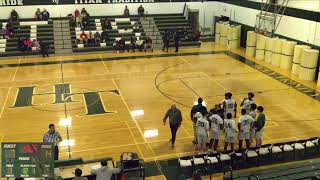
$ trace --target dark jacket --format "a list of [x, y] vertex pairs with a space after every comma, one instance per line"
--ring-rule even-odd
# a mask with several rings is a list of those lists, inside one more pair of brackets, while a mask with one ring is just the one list
[[190, 112], [190, 116], [193, 121], [193, 117], [197, 112], [201, 112], [203, 114], [207, 114], [207, 108], [201, 104], [196, 104], [198, 105], [194, 105], [191, 110]]

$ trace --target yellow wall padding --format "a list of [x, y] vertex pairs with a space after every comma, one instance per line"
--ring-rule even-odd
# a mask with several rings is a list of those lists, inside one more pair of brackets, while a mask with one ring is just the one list
[[237, 26], [231, 25], [230, 27], [229, 25], [228, 32], [227, 40], [228, 38], [227, 48], [230, 50], [239, 48], [240, 43], [238, 42], [240, 42], [241, 26]]
[[273, 42], [272, 38], [268, 37], [266, 37], [266, 41], [265, 60], [267, 63], [271, 63], [272, 57], [272, 52]]
[[267, 40], [266, 36], [259, 34], [257, 34], [256, 52], [256, 59], [259, 60], [264, 60], [265, 58], [266, 41], [266, 38]]
[[299, 75], [299, 79], [304, 80], [306, 80], [310, 81], [314, 80], [316, 73], [317, 63], [318, 65], [319, 50], [311, 49], [302, 49], [302, 53], [301, 57]]
[[216, 23], [215, 32], [215, 43], [219, 43], [220, 42], [220, 38], [221, 26], [222, 22], [218, 22]]
[[257, 34], [253, 31], [248, 31], [247, 34], [246, 50], [246, 56], [250, 56], [253, 57], [255, 56], [256, 46]]
[[311, 47], [306, 45], [296, 45], [294, 50], [293, 63], [291, 73], [297, 75], [299, 74], [300, 67], [300, 63], [302, 54], [302, 50], [305, 49], [311, 49]]
[[287, 40], [276, 38], [271, 38], [273, 39], [272, 54], [272, 59], [271, 63], [273, 66], [280, 67], [281, 55], [282, 49], [282, 45], [284, 41], [285, 41]]
[[226, 46], [227, 44], [227, 39], [229, 28], [229, 24], [225, 23], [223, 23], [222, 25], [221, 23], [220, 32], [220, 44]]
[[294, 50], [294, 48], [297, 43], [298, 42], [292, 41], [284, 41], [282, 45], [282, 52], [280, 66], [281, 69], [291, 70], [292, 69], [292, 65]]

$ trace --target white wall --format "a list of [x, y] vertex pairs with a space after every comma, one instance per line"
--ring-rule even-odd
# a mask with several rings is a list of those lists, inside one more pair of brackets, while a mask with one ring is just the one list
[[[307, 10], [316, 11], [318, 12], [320, 9], [320, 1], [318, 0], [289, 0], [288, 5], [288, 7], [291, 7], [301, 9]], [[278, 4], [282, 4], [283, 1], [286, 1], [284, 0], [278, 0]]]

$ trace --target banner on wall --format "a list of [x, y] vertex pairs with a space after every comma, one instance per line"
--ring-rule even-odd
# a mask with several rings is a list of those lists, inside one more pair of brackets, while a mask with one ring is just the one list
[[77, 4], [113, 4], [132, 3], [150, 3], [169, 2], [185, 2], [181, 0], [0, 0], [0, 7], [3, 6], [15, 6], [34, 5], [58, 5]]

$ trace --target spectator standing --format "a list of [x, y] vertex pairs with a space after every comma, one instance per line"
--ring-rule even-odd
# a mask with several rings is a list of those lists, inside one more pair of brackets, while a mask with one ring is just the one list
[[81, 11], [81, 17], [84, 18], [88, 16], [89, 16], [89, 15], [84, 7]]
[[103, 24], [105, 30], [106, 29], [111, 29], [112, 27], [111, 26], [111, 22], [107, 19], [106, 19]]
[[80, 12], [77, 8], [74, 13], [75, 17], [79, 17], [80, 16]]
[[50, 143], [54, 144], [54, 160], [58, 160], [59, 153], [58, 142], [59, 144], [62, 140], [62, 138], [59, 132], [55, 131], [55, 127], [54, 124], [50, 124], [49, 126], [49, 130], [43, 137], [43, 142], [46, 143]]
[[111, 180], [111, 178], [113, 174], [117, 174], [120, 173], [121, 169], [117, 168], [112, 168], [108, 167], [108, 162], [106, 160], [102, 160], [104, 161], [101, 161], [101, 165], [102, 167], [98, 169], [93, 169], [91, 173], [95, 175], [96, 175], [96, 180]]
[[176, 48], [175, 52], [178, 52], [179, 48], [180, 39], [180, 35], [178, 30], [176, 30], [174, 36], [174, 40], [175, 48]]
[[19, 16], [17, 12], [13, 9], [10, 14], [10, 21], [13, 22], [19, 21]]
[[98, 45], [101, 41], [101, 36], [99, 32], [97, 30], [96, 33], [94, 35], [94, 40], [96, 45]]
[[153, 53], [152, 43], [152, 39], [148, 36], [145, 42], [145, 51], [146, 53], [147, 49], [150, 49]]
[[42, 16], [42, 20], [44, 21], [48, 21], [50, 16], [49, 12], [45, 9], [43, 9]]
[[174, 148], [176, 137], [176, 133], [178, 129], [181, 125], [182, 121], [182, 116], [181, 112], [178, 108], [177, 109], [175, 104], [174, 103], [168, 111], [167, 109], [167, 111], [164, 118], [163, 119], [163, 123], [165, 126], [167, 118], [169, 117], [169, 121], [171, 132], [171, 138], [170, 140], [172, 148]]
[[44, 58], [45, 56], [49, 57], [49, 47], [47, 43], [41, 41], [39, 42], [40, 48], [40, 52]]
[[88, 178], [86, 177], [82, 177], [82, 170], [78, 168], [74, 170], [76, 171], [75, 172], [74, 175], [75, 173], [75, 178], [72, 179], [74, 180], [88, 180]]
[[196, 31], [194, 37], [195, 37], [195, 41], [200, 41], [201, 32], [200, 31]]
[[24, 52], [25, 51], [24, 40], [23, 38], [19, 37], [18, 40], [17, 46], [20, 51]]
[[141, 17], [145, 16], [144, 15], [144, 9], [141, 4], [140, 7], [138, 9], [138, 15]]
[[129, 8], [128, 10], [127, 6], [125, 6], [124, 15], [125, 17], [129, 17], [130, 15]]
[[162, 51], [165, 51], [166, 48], [166, 52], [168, 52], [169, 44], [169, 34], [167, 30], [166, 29], [163, 35], [163, 46]]
[[41, 21], [42, 19], [42, 17], [41, 12], [39, 7], [35, 13], [35, 18], [37, 21]]
[[76, 16], [76, 24], [77, 28], [83, 28], [82, 17], [80, 16]]

